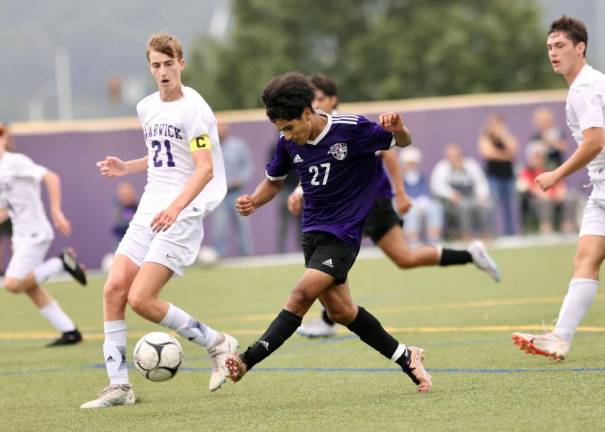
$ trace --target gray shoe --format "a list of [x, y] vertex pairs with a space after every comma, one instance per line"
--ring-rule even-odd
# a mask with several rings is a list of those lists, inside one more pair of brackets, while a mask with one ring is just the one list
[[85, 403], [81, 405], [81, 409], [102, 408], [124, 405], [132, 405], [136, 403], [136, 397], [130, 384], [110, 385], [104, 388], [99, 394], [97, 399]]

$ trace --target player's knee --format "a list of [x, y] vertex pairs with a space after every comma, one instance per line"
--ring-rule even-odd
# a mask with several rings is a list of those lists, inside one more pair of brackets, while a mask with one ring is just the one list
[[109, 299], [121, 300], [126, 301], [128, 294], [129, 287], [122, 283], [118, 281], [107, 281], [104, 287], [103, 295], [106, 300]]
[[309, 308], [315, 300], [315, 298], [305, 288], [301, 286], [297, 286], [291, 293], [288, 299], [288, 305], [295, 306], [299, 309]]
[[22, 285], [19, 280], [6, 278], [3, 283], [4, 288], [9, 292], [14, 294], [18, 294], [22, 292]]
[[145, 317], [147, 316], [147, 311], [149, 303], [149, 299], [145, 296], [138, 293], [130, 293], [128, 296], [128, 303], [132, 310], [139, 315]]
[[395, 261], [398, 267], [402, 269], [408, 269], [412, 268], [416, 266], [416, 257], [412, 251], [407, 250], [399, 253], [395, 258]]
[[333, 308], [327, 309], [328, 315], [329, 318], [336, 323], [341, 324], [346, 326], [352, 322], [355, 318], [355, 313], [354, 308], [350, 307], [335, 307], [337, 308], [331, 307]]

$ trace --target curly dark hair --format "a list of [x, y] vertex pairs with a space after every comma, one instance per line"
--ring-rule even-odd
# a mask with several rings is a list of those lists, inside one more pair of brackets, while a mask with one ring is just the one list
[[329, 77], [323, 74], [314, 74], [309, 77], [311, 82], [315, 87], [323, 92], [327, 96], [337, 96], [337, 87], [334, 81]]
[[292, 120], [300, 118], [305, 108], [312, 108], [312, 103], [314, 99], [314, 87], [302, 73], [298, 72], [290, 72], [273, 78], [263, 91], [261, 99], [266, 108], [266, 114], [273, 123], [276, 120]]
[[548, 34], [549, 35], [556, 32], [564, 32], [567, 36], [567, 37], [573, 41], [574, 46], [581, 42], [585, 43], [584, 58], [586, 55], [588, 39], [588, 34], [586, 26], [582, 21], [564, 15], [560, 18], [552, 22]]

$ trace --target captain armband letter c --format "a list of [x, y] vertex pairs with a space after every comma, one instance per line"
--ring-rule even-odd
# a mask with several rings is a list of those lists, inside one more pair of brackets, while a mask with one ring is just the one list
[[212, 144], [208, 135], [201, 135], [192, 139], [191, 140], [189, 144], [190, 146], [190, 150], [192, 153], [201, 150], [209, 150], [212, 148]]

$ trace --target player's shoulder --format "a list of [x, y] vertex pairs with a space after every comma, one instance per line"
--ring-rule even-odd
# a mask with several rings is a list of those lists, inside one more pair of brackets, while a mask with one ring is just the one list
[[4, 154], [3, 158], [10, 164], [32, 163], [32, 161], [30, 157], [22, 153], [8, 152], [8, 151]]
[[196, 90], [190, 87], [184, 86], [182, 88], [183, 94], [188, 103], [189, 103], [204, 111], [212, 112], [211, 108], [201, 94]]
[[356, 115], [334, 114], [336, 115], [332, 115], [332, 124], [334, 125], [338, 124], [345, 125], [356, 125], [360, 122], [367, 121], [364, 116]]
[[136, 106], [137, 112], [140, 114], [144, 112], [159, 101], [159, 92], [155, 92], [145, 97], [138, 102]]

